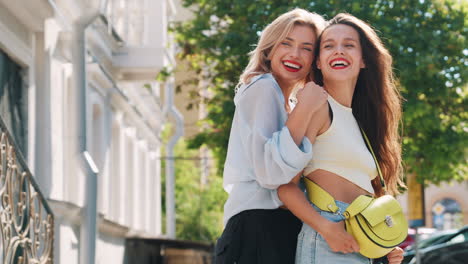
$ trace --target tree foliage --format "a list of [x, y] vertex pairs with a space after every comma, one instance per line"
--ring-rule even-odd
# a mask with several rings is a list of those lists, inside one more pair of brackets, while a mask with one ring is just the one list
[[[207, 184], [201, 184], [201, 168], [198, 150], [188, 149], [185, 139], [180, 139], [176, 145], [174, 152], [175, 159], [174, 163], [175, 171], [175, 185], [176, 235], [177, 239], [188, 240], [212, 243], [219, 237], [222, 230], [223, 204], [219, 201], [224, 201], [227, 196], [222, 187], [222, 179], [219, 177], [210, 177]], [[165, 219], [165, 195], [166, 191], [163, 187], [162, 200], [164, 214], [163, 217]], [[165, 169], [166, 163], [164, 160], [162, 168], [163, 180], [162, 185], [165, 186]], [[166, 130], [164, 134], [169, 134]], [[165, 221], [163, 221], [165, 227]]]
[[385, 0], [359, 1], [337, 0], [304, 1], [294, 0], [258, 0], [254, 1], [242, 0], [231, 1], [217, 0], [184, 0], [184, 5], [194, 11], [195, 16], [192, 20], [174, 25], [176, 40], [182, 49], [180, 56], [190, 63], [191, 69], [198, 73], [197, 79], [191, 81], [195, 84], [202, 78], [207, 79], [212, 96], [209, 98], [195, 97], [196, 100], [203, 100], [207, 105], [209, 113], [204, 122], [206, 128], [190, 141], [190, 146], [195, 148], [204, 144], [213, 150], [218, 161], [218, 168], [222, 169], [225, 159], [230, 128], [234, 111], [233, 97], [238, 78], [248, 61], [248, 52], [252, 50], [257, 41], [262, 29], [277, 16], [295, 7], [303, 8], [323, 15], [328, 19], [340, 12], [348, 12], [366, 21], [376, 29], [393, 56], [395, 71], [400, 83], [402, 94], [405, 99], [404, 105], [404, 116], [402, 124], [404, 160], [407, 172], [415, 173], [420, 181], [437, 183], [454, 179], [459, 180], [468, 180], [467, 158], [468, 134], [467, 120], [468, 38], [467, 16], [467, 2], [450, 0]]
[[201, 178], [200, 160], [190, 160], [191, 157], [198, 157], [198, 151], [187, 149], [185, 142], [181, 141], [176, 148], [176, 155], [179, 157], [187, 157], [190, 159], [179, 159], [175, 161], [176, 175], [176, 188], [175, 192], [176, 198], [176, 235], [178, 239], [213, 242], [219, 237], [223, 224], [222, 220], [223, 214], [223, 203], [219, 202], [225, 200], [227, 196], [222, 187], [222, 179], [219, 177], [209, 177], [209, 183], [202, 185], [200, 178]]

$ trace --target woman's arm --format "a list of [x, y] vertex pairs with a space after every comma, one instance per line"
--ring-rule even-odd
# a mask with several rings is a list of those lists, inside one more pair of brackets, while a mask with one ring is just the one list
[[[310, 159], [312, 154], [310, 141], [304, 135], [307, 128], [303, 123], [301, 127], [295, 125], [310, 119], [317, 107], [310, 107], [307, 112], [307, 104], [303, 103], [298, 109], [294, 110], [293, 117], [288, 117], [284, 105], [284, 100], [277, 82], [271, 77], [266, 76], [259, 79], [244, 89], [237, 95], [235, 121], [237, 135], [243, 145], [245, 160], [251, 162], [256, 181], [264, 188], [275, 190], [282, 184], [288, 183], [298, 172], [302, 170]], [[316, 87], [314, 91], [305, 91], [301, 92], [302, 100], [308, 99], [302, 93], [307, 92], [307, 97], [320, 92], [325, 99], [324, 91], [315, 91], [321, 88]], [[295, 142], [294, 136], [300, 138], [299, 144]], [[277, 200], [280, 206], [281, 201]]]
[[290, 131], [292, 137], [297, 145], [299, 145], [306, 133], [308, 129], [313, 115], [318, 111], [323, 108], [324, 105], [326, 105], [328, 95], [323, 88], [313, 82], [308, 82], [304, 87], [297, 92], [296, 97], [298, 102], [293, 111], [289, 115], [286, 125]]
[[[344, 253], [359, 252], [359, 245], [351, 235], [345, 231], [343, 222], [334, 223], [321, 216], [309, 203], [304, 194], [296, 184], [292, 182], [278, 187], [278, 195], [280, 199], [289, 210], [298, 218], [318, 232], [323, 237], [334, 252], [342, 252]], [[296, 177], [300, 177], [299, 173]]]
[[[332, 250], [336, 252], [350, 253], [359, 251], [359, 245], [351, 235], [345, 231], [343, 222], [336, 223], [329, 221], [323, 217], [312, 207], [304, 194], [297, 185], [298, 180], [301, 174], [298, 174], [290, 183], [283, 185], [278, 188], [278, 195], [280, 199], [289, 210], [298, 218], [318, 232], [326, 241]], [[319, 110], [313, 115], [306, 132], [306, 136], [313, 142], [315, 142], [316, 137], [328, 129], [331, 123], [330, 115], [328, 105], [326, 104], [321, 106]]]

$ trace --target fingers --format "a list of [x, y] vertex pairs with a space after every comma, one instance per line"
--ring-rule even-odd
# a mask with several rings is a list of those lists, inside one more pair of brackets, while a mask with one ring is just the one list
[[359, 252], [360, 248], [359, 245], [355, 239], [351, 236], [352, 238], [352, 242], [351, 247], [354, 253], [355, 252]]
[[388, 254], [387, 257], [389, 264], [399, 264], [401, 263], [403, 259], [403, 254], [404, 252], [402, 248], [397, 247]]
[[360, 249], [359, 246], [357, 242], [351, 235], [347, 234], [346, 233], [347, 237], [345, 239], [345, 251], [344, 249], [343, 253], [350, 253], [359, 252]]
[[318, 85], [313, 82], [308, 82], [310, 83], [306, 83], [306, 84], [303, 88], [299, 89], [303, 91], [306, 90], [312, 90], [321, 92], [323, 94], [327, 94], [326, 90], [322, 87]]
[[344, 234], [344, 236], [342, 239], [343, 243], [341, 248], [339, 251], [346, 254], [348, 253], [352, 253], [357, 251], [359, 251], [355, 249], [358, 248], [357, 244], [353, 237], [348, 234]]
[[315, 111], [316, 110], [327, 101], [328, 95], [328, 93], [320, 86], [312, 82], [309, 82], [301, 89], [297, 92], [296, 97], [299, 102], [303, 101], [308, 103], [312, 108], [311, 110]]
[[331, 229], [333, 231], [329, 238], [328, 235], [326, 239], [332, 251], [336, 252], [340, 252], [346, 254], [350, 253], [359, 252], [360, 248], [357, 242], [350, 234], [345, 231], [343, 222], [339, 222], [335, 223], [330, 223]]

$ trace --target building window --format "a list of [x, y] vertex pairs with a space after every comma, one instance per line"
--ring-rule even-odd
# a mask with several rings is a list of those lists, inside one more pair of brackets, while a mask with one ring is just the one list
[[10, 58], [7, 54], [0, 50], [0, 115], [13, 137], [17, 145], [22, 153], [23, 157], [27, 157], [27, 126], [28, 122], [27, 109], [28, 104], [27, 87], [23, 77], [24, 69]]
[[454, 229], [463, 227], [463, 216], [460, 204], [456, 201], [448, 198], [443, 198], [445, 199], [440, 200], [433, 205], [432, 210], [433, 223], [433, 227], [439, 230]]

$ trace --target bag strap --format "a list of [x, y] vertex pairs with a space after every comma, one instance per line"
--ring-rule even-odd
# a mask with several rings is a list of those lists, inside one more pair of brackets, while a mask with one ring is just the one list
[[366, 144], [372, 155], [377, 169], [380, 180], [384, 193], [386, 193], [386, 186], [381, 170], [377, 159], [375, 155], [372, 147], [368, 138], [366, 134], [360, 125], [358, 124], [362, 135], [364, 139]]
[[304, 177], [303, 177], [308, 196], [310, 201], [316, 205], [319, 208], [324, 211], [328, 211], [334, 213], [338, 212], [340, 208], [336, 205], [335, 200], [330, 194], [314, 182], [309, 179], [310, 178]]
[[[304, 176], [304, 181], [309, 199], [312, 203], [322, 210], [334, 213], [340, 213], [339, 208], [336, 204], [335, 199], [326, 191], [314, 182]], [[353, 217], [358, 214], [370, 205], [374, 199], [373, 197], [366, 195], [360, 195], [347, 207], [345, 212], [343, 212], [343, 216], [347, 219]]]

